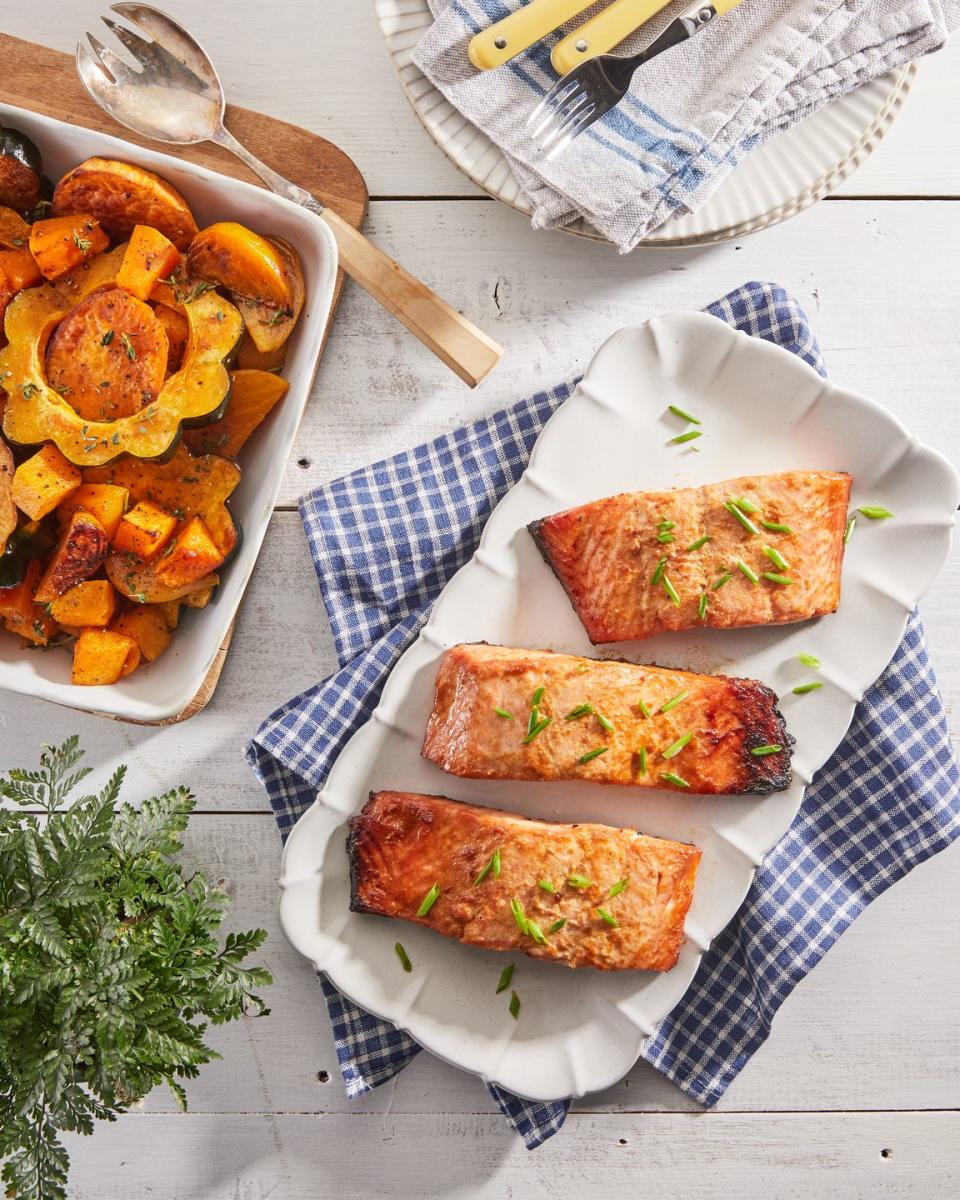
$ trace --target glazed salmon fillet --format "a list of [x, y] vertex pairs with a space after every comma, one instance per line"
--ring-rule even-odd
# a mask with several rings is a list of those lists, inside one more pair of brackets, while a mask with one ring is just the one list
[[434, 702], [421, 754], [449, 773], [470, 778], [553, 781], [576, 780], [642, 787], [666, 787], [702, 794], [767, 793], [789, 787], [792, 738], [787, 732], [774, 692], [758, 681], [484, 644], [462, 644], [445, 651], [436, 677]]
[[851, 476], [835, 471], [789, 471], [776, 474], [745, 476], [710, 485], [661, 492], [617, 494], [534, 522], [528, 527], [546, 561], [557, 576], [594, 644], [645, 638], [658, 633], [705, 626], [723, 628], [797, 622], [835, 611], [840, 601], [840, 581]]
[[604, 970], [669, 970], [676, 964], [701, 852], [694, 846], [645, 836], [635, 830], [595, 824], [555, 824], [433, 796], [381, 790], [349, 821], [348, 852], [351, 868], [351, 910], [412, 921], [467, 944], [493, 950], [511, 950], [577, 967], [589, 966]]

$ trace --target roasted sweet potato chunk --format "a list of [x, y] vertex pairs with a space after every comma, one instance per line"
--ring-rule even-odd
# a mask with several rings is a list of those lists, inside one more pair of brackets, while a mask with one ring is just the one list
[[135, 641], [125, 634], [102, 629], [84, 629], [75, 643], [71, 682], [77, 685], [95, 686], [113, 684], [136, 668], [140, 660], [140, 651]]
[[178, 587], [195, 581], [207, 575], [222, 562], [222, 555], [201, 518], [195, 516], [180, 531], [170, 550], [157, 565], [157, 578], [171, 587]]
[[123, 552], [116, 552], [109, 555], [105, 564], [106, 575], [118, 592], [136, 603], [163, 605], [182, 600], [191, 594], [216, 586], [219, 582], [219, 577], [216, 573], [175, 587], [157, 578], [156, 563], [144, 563], [134, 555]]
[[108, 538], [112, 542], [128, 504], [129, 494], [126, 488], [109, 484], [84, 483], [70, 496], [59, 504], [57, 510], [58, 519], [65, 524], [77, 509], [82, 509], [96, 516], [103, 526]]
[[11, 295], [25, 288], [34, 286], [42, 281], [42, 276], [38, 267], [29, 250], [25, 247], [21, 249], [0, 249], [0, 290], [8, 291]]
[[59, 181], [53, 194], [53, 213], [58, 214], [89, 212], [96, 216], [112, 238], [127, 238], [138, 224], [149, 226], [161, 232], [180, 250], [185, 250], [197, 232], [197, 227], [186, 201], [174, 187], [152, 172], [128, 163], [94, 157], [82, 162]]
[[7, 588], [0, 588], [0, 616], [7, 630], [39, 645], [45, 645], [56, 630], [56, 623], [40, 604], [35, 602], [34, 595], [42, 570], [40, 560], [31, 560], [20, 584]]
[[152, 306], [156, 316], [167, 334], [168, 344], [167, 375], [169, 375], [179, 370], [182, 364], [189, 337], [189, 325], [186, 317], [164, 303], [154, 303]]
[[170, 646], [172, 635], [159, 606], [145, 605], [121, 613], [114, 621], [110, 629], [132, 638], [136, 643], [143, 659], [151, 663]]
[[59, 624], [74, 627], [104, 627], [110, 624], [115, 612], [117, 594], [108, 580], [87, 580], [76, 585], [50, 604], [50, 614]]
[[19, 466], [14, 475], [11, 493], [13, 501], [19, 509], [32, 519], [39, 520], [55, 509], [58, 505], [77, 491], [82, 483], [81, 471], [68, 461], [54, 445], [46, 445]]
[[109, 548], [108, 540], [104, 528], [93, 515], [82, 510], [76, 510], [72, 516], [48, 564], [34, 598], [39, 603], [47, 603], [54, 600], [96, 572], [105, 561]]
[[170, 240], [157, 230], [147, 226], [139, 225], [134, 228], [116, 279], [116, 285], [142, 301], [148, 300], [154, 284], [162, 278], [166, 278], [180, 264], [180, 253]]
[[185, 433], [185, 441], [192, 452], [217, 454], [227, 458], [235, 457], [248, 439], [289, 389], [289, 384], [281, 377], [266, 371], [254, 370], [240, 370], [232, 372], [232, 394], [226, 415], [219, 421]]
[[18, 519], [17, 508], [13, 496], [13, 485], [15, 472], [12, 451], [0, 437], [0, 556], [4, 553], [9, 537], [17, 527]]
[[281, 239], [263, 237], [234, 222], [220, 222], [205, 229], [192, 241], [187, 258], [188, 269], [191, 276], [221, 285], [229, 290], [241, 312], [249, 334], [257, 349], [265, 353], [274, 352], [287, 341], [296, 323], [304, 302], [305, 288], [299, 257], [290, 245]]
[[177, 518], [152, 502], [145, 500], [140, 502], [122, 518], [113, 541], [114, 550], [131, 552], [144, 561], [150, 561], [165, 547], [173, 535], [177, 525]]
[[73, 309], [55, 328], [46, 348], [46, 372], [48, 383], [63, 395], [74, 411], [87, 420], [113, 420], [130, 415], [153, 403], [165, 381], [168, 350], [167, 334], [150, 306], [116, 287], [109, 287], [91, 294]]
[[0, 248], [7, 249], [24, 249], [28, 247], [30, 232], [30, 226], [19, 213], [8, 207], [0, 207]]
[[94, 217], [88, 213], [79, 214], [52, 218], [36, 222], [30, 229], [29, 249], [42, 275], [49, 280], [55, 280], [88, 259], [100, 254], [109, 244], [109, 238]]

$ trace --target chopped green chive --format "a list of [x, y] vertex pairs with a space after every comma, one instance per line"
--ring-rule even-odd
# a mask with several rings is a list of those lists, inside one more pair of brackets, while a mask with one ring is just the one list
[[567, 919], [565, 918], [559, 918], [551, 924], [548, 930], [548, 934], [551, 935], [557, 932], [565, 926]]
[[501, 867], [501, 853], [499, 849], [494, 852], [491, 858], [474, 880], [474, 886], [479, 886], [491, 873], [494, 878], [499, 878]]
[[674, 535], [671, 532], [663, 531], [657, 534], [657, 539], [658, 543], [663, 544], [671, 543], [676, 540]]
[[649, 718], [653, 715], [651, 710], [642, 698], [637, 699], [637, 705], [645, 718]]
[[398, 940], [394, 948], [404, 971], [408, 973], [412, 971], [412, 964], [402, 944]]
[[542, 879], [538, 881], [538, 887], [546, 892], [553, 894], [557, 893], [557, 888], [548, 880]]
[[662, 705], [659, 710], [661, 714], [670, 711], [681, 703], [689, 695], [688, 691], [684, 690], [677, 694]]
[[501, 707], [495, 706], [494, 711], [497, 715], [504, 719], [513, 720], [515, 719], [513, 714]]
[[760, 519], [760, 525], [764, 528], [771, 531], [782, 533], [788, 535], [792, 535], [793, 531], [791, 527], [785, 524]]
[[570, 721], [578, 719], [584, 716], [590, 715], [594, 712], [592, 704], [584, 703], [577, 706], [564, 716], [564, 720]]
[[615, 726], [610, 720], [601, 713], [598, 710], [595, 715], [598, 722], [604, 729], [611, 732], [615, 732]]
[[662, 577], [661, 582], [664, 590], [671, 601], [676, 607], [680, 607], [681, 601], [679, 594], [668, 577], [664, 574]]
[[675, 528], [675, 522], [665, 519], [657, 523], [658, 530], [665, 531], [669, 531]]
[[546, 688], [542, 685], [537, 687], [532, 697], [531, 703], [532, 707], [538, 707], [543, 697]]
[[750, 752], [754, 757], [763, 757], [783, 751], [783, 746], [779, 744], [771, 744], [752, 748]]
[[665, 759], [672, 759], [684, 749], [693, 738], [693, 731], [689, 731], [673, 742], [670, 746], [663, 750], [661, 756]]
[[598, 916], [608, 925], [612, 928], [619, 928], [619, 921], [606, 909], [598, 907], [595, 911]]
[[583, 876], [577, 874], [568, 876], [567, 881], [568, 886], [580, 890], [588, 888], [592, 886], [592, 882]]
[[584, 765], [607, 752], [610, 747], [603, 746], [592, 749], [579, 757], [578, 762], [580, 765]]
[[531, 701], [531, 707], [528, 720], [527, 733], [528, 737], [535, 736], [534, 732], [535, 728], [540, 722], [540, 705], [545, 690], [543, 686], [538, 686], [534, 692]]
[[710, 590], [717, 590], [722, 587], [731, 580], [732, 576], [731, 572], [726, 572], [718, 578], [711, 586]]
[[742, 560], [738, 559], [735, 565], [748, 580], [752, 584], [757, 584], [759, 581], [759, 576]]
[[817, 681], [815, 682], [809, 682], [797, 686], [792, 689], [793, 694], [798, 695], [803, 695], [819, 689], [823, 686], [822, 682]]
[[527, 919], [522, 905], [518, 899], [515, 897], [510, 900], [510, 907], [519, 931], [525, 935], [527, 932]]
[[530, 919], [526, 919], [527, 934], [539, 945], [547, 945], [546, 938], [536, 921]]
[[703, 535], [685, 548], [688, 553], [696, 550], [712, 540], [711, 535]]
[[659, 583], [663, 575], [666, 565], [667, 560], [665, 557], [661, 557], [658, 562], [650, 581], [653, 586]]
[[428, 914], [441, 894], [440, 886], [436, 882], [426, 894], [416, 912], [416, 917], [423, 917]]
[[701, 420], [675, 405], [670, 404], [668, 408], [670, 412], [679, 417], [694, 424], [701, 424]]
[[777, 549], [773, 547], [765, 545], [763, 548], [763, 552], [773, 563], [779, 570], [789, 569], [789, 563]]
[[858, 507], [857, 511], [870, 520], [882, 520], [891, 518], [895, 515], [885, 507], [876, 505], [866, 505]]
[[673, 772], [661, 772], [659, 778], [678, 787], [685, 788], [690, 787], [689, 783]]
[[792, 584], [794, 581], [786, 575], [774, 572], [763, 572], [763, 578], [773, 583], [783, 586]]
[[843, 543], [847, 544], [849, 541], [856, 525], [856, 516], [852, 515], [848, 517], [843, 537]]
[[669, 439], [668, 445], [676, 445], [689, 442], [702, 436], [702, 430], [691, 430]]
[[759, 535], [759, 529], [754, 523], [737, 505], [733, 500], [727, 500], [723, 506], [727, 512], [731, 515], [752, 535]]
[[588, 663], [581, 663], [574, 669], [574, 673], [579, 674], [587, 672], [589, 669]]
[[645, 746], [640, 746], [638, 753], [638, 770], [641, 775], [645, 775], [647, 772], [647, 754]]
[[698, 602], [698, 616], [699, 620], [703, 621], [706, 615], [708, 604], [708, 593], [702, 593]]
[[510, 963], [502, 970], [496, 989], [496, 994], [499, 994], [506, 990], [509, 986], [513, 976], [516, 964]]
[[629, 879], [625, 877], [617, 881], [610, 889], [608, 893], [609, 898], [614, 898], [625, 890], [629, 885]]
[[734, 502], [743, 512], [751, 515], [760, 511], [759, 506], [744, 497], [735, 497]]
[[511, 998], [509, 1004], [509, 1011], [514, 1020], [518, 1019], [521, 1005], [520, 998], [514, 990], [511, 994]]
[[812, 669], [819, 669], [821, 665], [821, 661], [813, 655], [803, 652], [796, 655], [799, 661]]
[[538, 721], [522, 740], [522, 744], [526, 745], [533, 741], [544, 729], [552, 723], [552, 718], [547, 717]]

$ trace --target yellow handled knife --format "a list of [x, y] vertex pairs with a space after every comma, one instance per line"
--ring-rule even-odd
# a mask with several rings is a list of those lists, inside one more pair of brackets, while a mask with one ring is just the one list
[[559, 75], [564, 75], [586, 60], [607, 53], [612, 50], [668, 4], [671, 0], [618, 0], [555, 44], [550, 60]]
[[593, 4], [597, 0], [533, 0], [507, 17], [475, 35], [468, 47], [468, 55], [473, 65], [482, 71], [499, 67]]

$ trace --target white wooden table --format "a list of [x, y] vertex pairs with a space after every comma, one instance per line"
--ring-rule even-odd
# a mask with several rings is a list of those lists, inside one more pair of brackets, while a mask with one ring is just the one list
[[[560, 234], [533, 234], [523, 218], [481, 196], [433, 147], [405, 103], [378, 35], [369, 0], [163, 0], [213, 51], [232, 100], [312, 128], [345, 147], [366, 174], [372, 198], [367, 232], [503, 342], [509, 355], [478, 392], [466, 391], [358, 289], [348, 286], [219, 689], [207, 711], [185, 725], [159, 731], [111, 723], [0, 693], [0, 765], [33, 762], [37, 745], [78, 731], [101, 772], [129, 762], [130, 792], [145, 795], [184, 781], [201, 799], [188, 840], [188, 856], [234, 895], [233, 923], [268, 926], [272, 1016], [212, 1032], [223, 1057], [188, 1088], [191, 1112], [180, 1116], [163, 1091], [92, 1139], [71, 1139], [73, 1195], [84, 1200], [296, 1200], [317, 1197], [561, 1197], [806, 1198], [949, 1197], [960, 1193], [960, 977], [956, 915], [960, 905], [960, 849], [926, 864], [871, 907], [783, 1007], [770, 1038], [713, 1113], [705, 1114], [645, 1065], [608, 1092], [577, 1103], [562, 1134], [529, 1155], [496, 1111], [480, 1082], [423, 1055], [395, 1081], [355, 1104], [345, 1101], [318, 985], [277, 929], [275, 883], [280, 845], [265, 797], [242, 758], [246, 740], [269, 709], [332, 670], [334, 653], [295, 503], [304, 491], [343, 472], [498, 408], [580, 369], [603, 338], [619, 326], [666, 310], [700, 307], [748, 278], [774, 279], [788, 287], [812, 316], [834, 378], [884, 401], [916, 434], [960, 461], [960, 334], [960, 123], [955, 118], [960, 45], [922, 64], [914, 92], [876, 155], [830, 201], [771, 231], [708, 249], [638, 252], [628, 257]], [[106, 4], [95, 0], [6, 0], [0, 20], [4, 31], [69, 50]], [[955, 555], [922, 607], [954, 735], [960, 694], [960, 642], [956, 637], [960, 558]]]

